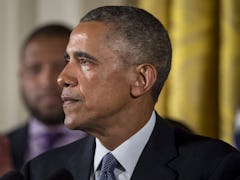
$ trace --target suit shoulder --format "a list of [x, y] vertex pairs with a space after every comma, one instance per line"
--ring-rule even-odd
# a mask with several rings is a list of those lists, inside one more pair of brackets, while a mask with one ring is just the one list
[[184, 149], [197, 149], [201, 150], [205, 149], [205, 151], [213, 152], [214, 148], [215, 149], [214, 153], [218, 153], [217, 152], [225, 154], [226, 153], [233, 152], [237, 152], [237, 151], [234, 147], [227, 143], [221, 140], [208, 137], [195, 134], [189, 133], [180, 129], [175, 128], [175, 141], [178, 147]]
[[[232, 146], [224, 141], [208, 137], [192, 134], [175, 128], [175, 142], [177, 153], [177, 158], [172, 161], [172, 164], [178, 172], [183, 172], [181, 176], [191, 176], [195, 177], [196, 175], [204, 177], [203, 179], [209, 179], [209, 177], [217, 177], [215, 179], [222, 179], [219, 177], [227, 177], [224, 179], [232, 179], [240, 176], [239, 172], [240, 164], [240, 152]], [[189, 167], [191, 167], [191, 171], [189, 171]]]
[[24, 173], [26, 177], [37, 177], [38, 180], [46, 178], [45, 176], [59, 169], [67, 169], [71, 171], [71, 170], [76, 168], [76, 163], [82, 162], [86, 161], [86, 158], [91, 157], [95, 148], [95, 141], [93, 137], [92, 136], [88, 136], [86, 137], [78, 140], [74, 142], [64, 146], [54, 149], [42, 154], [31, 160], [25, 165], [24, 169]]
[[[189, 164], [198, 162], [199, 164], [198, 166], [203, 168], [212, 171], [221, 164], [228, 164], [227, 161], [230, 164], [234, 164], [239, 167], [240, 165], [240, 152], [232, 146], [224, 141], [208, 137], [193, 134], [177, 130], [176, 133], [175, 137], [175, 141], [178, 153], [179, 153], [179, 159], [180, 161], [189, 163]], [[228, 165], [228, 167], [234, 169], [234, 167]]]
[[[83, 138], [71, 143], [48, 151], [36, 157], [29, 162], [33, 164], [36, 162], [43, 162], [43, 164], [46, 160], [46, 162], [50, 160], [54, 161], [56, 160], [60, 162], [61, 161], [65, 163], [66, 161], [64, 160], [67, 160], [77, 152], [77, 153], [81, 154], [87, 150], [85, 149], [89, 146], [87, 145], [93, 142], [93, 137], [89, 136]], [[92, 148], [92, 145], [91, 146]]]
[[25, 124], [11, 131], [6, 134], [10, 139], [18, 138], [20, 136], [27, 134], [28, 128], [28, 123]]

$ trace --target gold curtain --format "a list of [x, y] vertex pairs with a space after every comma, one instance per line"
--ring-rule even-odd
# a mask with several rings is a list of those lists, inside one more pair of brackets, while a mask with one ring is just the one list
[[147, 10], [160, 19], [168, 30], [172, 41], [173, 51], [172, 71], [156, 106], [156, 110], [163, 116], [178, 120], [186, 124], [194, 131], [199, 134], [222, 139], [232, 144], [233, 123], [237, 101], [238, 86], [240, 74], [240, 17], [240, 0], [144, 0], [139, 0], [137, 5], [142, 8]]
[[220, 111], [220, 117], [221, 115], [219, 130], [220, 134], [220, 138], [226, 141], [231, 142], [233, 133], [233, 126], [234, 122], [233, 121], [236, 111], [237, 103], [239, 103], [240, 91], [240, 30], [240, 0], [222, 0], [221, 8], [220, 21], [220, 26], [221, 30], [220, 37], [221, 37], [220, 44], [220, 53], [219, 51], [220, 56], [219, 61], [220, 66], [219, 79], [220, 84], [219, 89], [220, 96], [219, 97], [220, 107], [219, 105]]
[[[137, 2], [139, 7], [144, 9], [151, 13], [159, 19], [161, 19], [161, 21], [166, 28], [168, 27], [169, 19], [168, 21], [169, 14], [168, 16], [169, 10], [168, 11], [169, 5], [169, 1], [167, 0], [149, 0], [151, 1], [145, 0], [141, 0]], [[159, 100], [156, 105], [156, 111], [163, 116], [167, 116], [167, 105], [166, 107], [167, 101], [167, 95], [168, 91], [167, 90], [168, 86], [168, 82], [166, 82], [166, 84], [163, 89], [161, 93], [161, 96]]]

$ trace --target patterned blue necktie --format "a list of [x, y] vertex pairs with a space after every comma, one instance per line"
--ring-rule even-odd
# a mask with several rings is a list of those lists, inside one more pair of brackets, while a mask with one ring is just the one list
[[118, 163], [118, 162], [114, 156], [110, 153], [109, 153], [105, 155], [102, 160], [101, 172], [99, 177], [98, 180], [116, 180], [115, 176], [113, 172], [116, 167], [117, 167]]

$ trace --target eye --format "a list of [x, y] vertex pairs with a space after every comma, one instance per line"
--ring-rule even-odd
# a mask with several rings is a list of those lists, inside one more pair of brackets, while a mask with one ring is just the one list
[[26, 67], [26, 72], [29, 74], [36, 75], [40, 73], [42, 69], [42, 66], [38, 64], [34, 65]]
[[68, 63], [70, 60], [70, 56], [66, 53], [64, 53], [64, 58], [66, 63]]
[[81, 65], [88, 65], [92, 62], [91, 61], [89, 58], [85, 57], [80, 57], [79, 56], [78, 61]]

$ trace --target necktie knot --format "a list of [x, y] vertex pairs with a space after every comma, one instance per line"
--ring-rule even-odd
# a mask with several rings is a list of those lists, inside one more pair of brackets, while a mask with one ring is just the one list
[[103, 158], [102, 163], [102, 167], [101, 171], [108, 171], [106, 172], [113, 171], [117, 166], [118, 162], [114, 156], [110, 153], [106, 154]]
[[45, 140], [45, 149], [48, 150], [52, 148], [56, 142], [58, 140], [62, 137], [63, 133], [61, 132], [56, 132], [54, 133], [47, 133], [43, 135], [43, 137]]
[[103, 157], [101, 169], [101, 174], [99, 178], [99, 180], [114, 180], [116, 179], [113, 172], [116, 167], [118, 166], [118, 162], [114, 156], [110, 153], [107, 154]]

